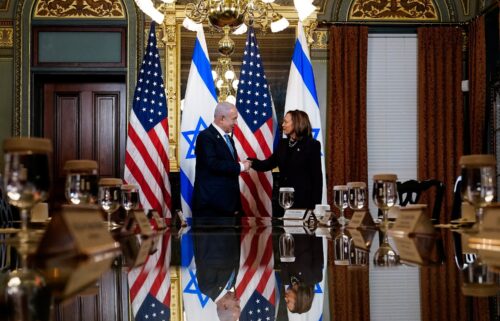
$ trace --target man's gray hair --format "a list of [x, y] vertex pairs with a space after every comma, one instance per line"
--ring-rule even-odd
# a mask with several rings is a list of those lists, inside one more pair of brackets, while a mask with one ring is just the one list
[[214, 118], [218, 118], [224, 116], [228, 116], [231, 109], [236, 107], [232, 103], [226, 102], [219, 102], [216, 106], [214, 113]]

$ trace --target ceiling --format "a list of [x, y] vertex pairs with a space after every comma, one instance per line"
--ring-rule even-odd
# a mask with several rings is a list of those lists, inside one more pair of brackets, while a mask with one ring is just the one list
[[[470, 20], [500, 0], [313, 0], [318, 9], [317, 14], [317, 22], [327, 22], [370, 23], [383, 26], [387, 24], [394, 26], [409, 24], [413, 25], [421, 23], [458, 23]], [[270, 84], [275, 105], [279, 114], [282, 110], [285, 98], [290, 62], [295, 41], [295, 30], [292, 26], [279, 33], [257, 34], [266, 75]], [[182, 28], [181, 63], [181, 84], [186, 84], [196, 35]], [[218, 57], [217, 44], [222, 34], [205, 29], [205, 34], [211, 62], [215, 65]], [[238, 75], [246, 36], [235, 36], [230, 36], [235, 42], [235, 51], [231, 57], [235, 69]], [[323, 49], [310, 52], [318, 59], [326, 59], [327, 50]], [[293, 0], [276, 0], [277, 6], [288, 6], [293, 7]], [[182, 5], [195, 0], [177, 0], [177, 4]], [[184, 97], [185, 87], [181, 87], [181, 97]]]

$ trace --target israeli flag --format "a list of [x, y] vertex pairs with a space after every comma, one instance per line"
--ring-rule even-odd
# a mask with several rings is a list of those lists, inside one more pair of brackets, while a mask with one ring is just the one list
[[183, 104], [180, 131], [180, 170], [181, 202], [184, 215], [189, 218], [192, 217], [191, 203], [194, 185], [196, 160], [195, 149], [196, 139], [200, 131], [208, 127], [213, 119], [213, 115], [217, 100], [207, 48], [204, 35], [203, 26], [199, 25], [187, 84], [185, 98]]
[[200, 291], [196, 274], [196, 267], [193, 249], [192, 233], [188, 233], [181, 236], [181, 281], [184, 312], [186, 321], [200, 321], [200, 315], [206, 320], [218, 320], [216, 303], [209, 297]]
[[327, 204], [326, 193], [326, 182], [325, 159], [323, 136], [323, 132], [321, 127], [320, 110], [315, 83], [313, 70], [310, 58], [308, 46], [302, 24], [299, 20], [298, 25], [298, 37], [296, 41], [289, 76], [285, 106], [285, 114], [290, 110], [295, 110], [297, 109], [305, 111], [309, 116], [313, 130], [313, 137], [321, 143], [323, 183], [323, 192], [322, 203]]

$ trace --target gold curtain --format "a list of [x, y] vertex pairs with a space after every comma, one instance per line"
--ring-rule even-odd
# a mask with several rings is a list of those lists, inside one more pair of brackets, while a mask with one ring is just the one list
[[[330, 28], [329, 49], [329, 91], [328, 110], [327, 155], [328, 199], [331, 204], [331, 192], [334, 185], [344, 184], [350, 181], [367, 181], [366, 91], [367, 73], [367, 62], [368, 28], [363, 26], [334, 26]], [[344, 266], [336, 266], [332, 262], [329, 266], [329, 275], [330, 307], [332, 320], [353, 321], [370, 320], [369, 301], [369, 284], [368, 267], [356, 268]], [[333, 258], [331, 242], [328, 255]], [[356, 139], [356, 144], [349, 143]]]
[[[463, 152], [463, 108], [461, 88], [462, 72], [462, 31], [454, 27], [424, 27], [418, 29], [418, 118], [419, 148], [418, 171], [419, 179], [425, 179], [434, 178], [442, 181], [446, 185], [446, 190], [440, 222], [447, 222], [451, 219], [452, 191], [456, 177], [460, 172], [458, 162]], [[445, 249], [447, 264], [439, 267], [426, 267], [421, 269], [421, 297], [422, 321], [466, 320], [465, 300], [460, 288], [460, 276], [454, 263], [452, 239], [447, 237], [442, 241]]]
[[486, 133], [485, 131], [486, 125], [485, 121], [486, 117], [486, 50], [485, 27], [485, 20], [483, 15], [470, 23], [469, 28], [469, 60], [468, 65], [470, 90], [469, 91], [469, 132], [470, 154], [478, 154], [486, 152]]

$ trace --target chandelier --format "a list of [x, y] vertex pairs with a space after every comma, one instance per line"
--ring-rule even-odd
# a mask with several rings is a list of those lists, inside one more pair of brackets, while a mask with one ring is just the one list
[[[230, 37], [230, 33], [238, 35], [246, 32], [249, 26], [260, 29], [265, 34], [269, 28], [272, 32], [280, 32], [289, 26], [288, 20], [276, 11], [273, 5], [276, 0], [195, 0], [186, 4], [183, 25], [187, 30], [197, 31], [205, 21], [217, 30], [224, 32], [224, 36], [219, 42], [219, 52], [221, 56], [217, 59], [217, 64], [212, 72], [219, 100], [235, 103], [235, 93], [237, 89], [238, 80], [234, 71], [230, 57], [234, 50], [234, 42]], [[172, 3], [177, 0], [135, 0], [140, 9], [158, 23], [162, 24], [164, 16], [162, 12], [163, 4], [155, 8], [154, 2]], [[294, 5], [300, 20], [303, 20], [315, 11], [316, 7], [312, 4], [313, 0], [294, 0]]]
[[218, 49], [221, 56], [217, 59], [217, 64], [212, 71], [214, 82], [216, 89], [219, 102], [227, 101], [235, 105], [236, 99], [235, 94], [239, 82], [233, 68], [230, 56], [234, 50], [234, 41], [229, 37], [230, 27], [226, 25], [223, 27], [224, 35], [218, 44]]
[[[211, 25], [221, 28], [226, 25], [230, 25], [230, 27], [241, 27], [244, 29], [239, 31], [241, 34], [245, 32], [244, 28], [248, 25], [259, 26], [264, 32], [269, 26], [272, 32], [278, 32], [284, 29], [288, 26], [288, 21], [275, 11], [273, 4], [276, 0], [196, 0], [186, 5], [186, 16], [190, 21], [183, 23], [189, 25], [203, 23], [208, 18]], [[138, 7], [153, 20], [159, 24], [162, 24], [164, 19], [163, 8], [163, 3], [170, 4], [176, 2], [176, 0], [135, 0]], [[294, 5], [300, 20], [302, 21], [315, 11], [316, 7], [312, 4], [313, 0], [294, 0]], [[161, 4], [156, 5], [157, 2]]]
[[242, 34], [246, 32], [247, 26], [251, 25], [260, 29], [265, 33], [269, 27], [272, 32], [278, 32], [287, 28], [289, 24], [288, 20], [278, 13], [274, 8], [272, 4], [275, 0], [198, 0], [198, 2], [187, 4], [185, 9], [186, 17], [183, 24], [188, 29], [192, 30], [193, 24], [200, 24], [207, 20], [212, 26], [219, 30], [223, 30], [224, 26], [229, 26], [233, 31], [234, 34]]

